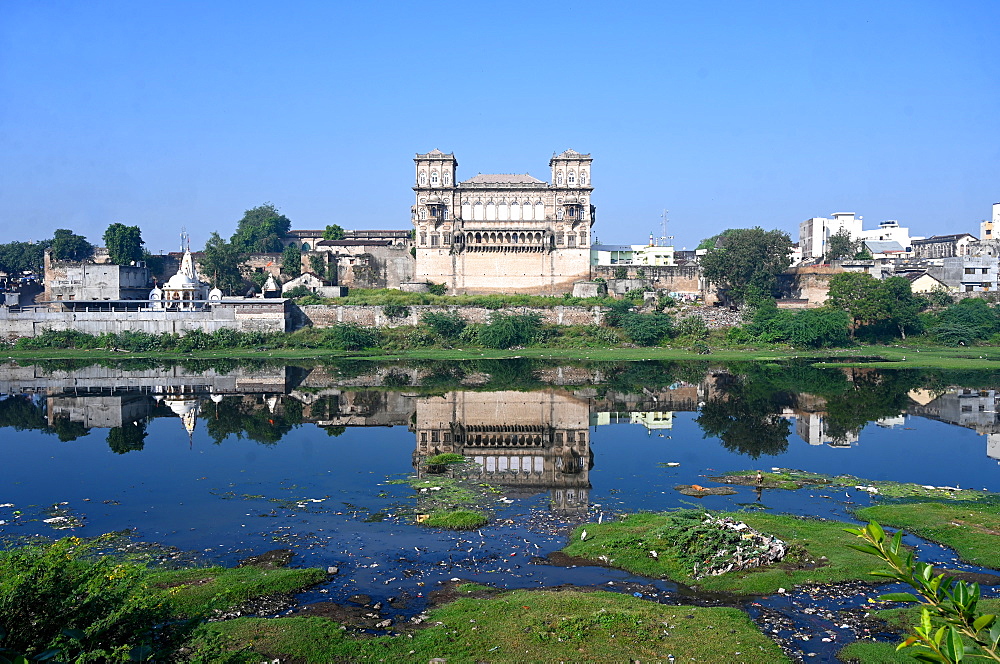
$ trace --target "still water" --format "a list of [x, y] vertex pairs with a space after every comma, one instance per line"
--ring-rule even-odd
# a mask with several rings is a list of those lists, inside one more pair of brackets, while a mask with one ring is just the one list
[[[303, 595], [302, 602], [341, 601], [360, 592], [378, 601], [401, 598], [398, 620], [425, 608], [425, 595], [444, 579], [462, 578], [505, 587], [540, 587], [566, 583], [635, 591], [660, 601], [677, 601], [684, 589], [605, 568], [550, 566], [543, 558], [564, 545], [570, 528], [579, 523], [613, 518], [618, 513], [700, 505], [712, 509], [765, 509], [851, 521], [848, 509], [871, 501], [864, 491], [763, 491], [738, 486], [736, 495], [689, 498], [674, 486], [713, 483], [707, 478], [727, 471], [779, 467], [864, 478], [1000, 491], [1000, 421], [996, 415], [1000, 373], [814, 368], [805, 364], [624, 363], [566, 364], [513, 360], [395, 365], [354, 362], [314, 366], [236, 365], [111, 366], [0, 365], [0, 535], [8, 541], [31, 535], [92, 535], [129, 529], [136, 540], [175, 547], [197, 562], [226, 564], [279, 547], [296, 551], [295, 565], [339, 568], [332, 581]], [[422, 471], [421, 459], [438, 452], [458, 452], [481, 464], [480, 479], [495, 489], [487, 506], [492, 522], [480, 530], [458, 534], [415, 525], [420, 496], [402, 480]], [[837, 628], [801, 616], [794, 597], [745, 602], [753, 616], [759, 605], [781, 611], [794, 623], [780, 632], [800, 652], [825, 658], [856, 635], [841, 633], [836, 643], [794, 641], [795, 634], [833, 634]], [[951, 552], [915, 540], [923, 558], [955, 566]], [[865, 596], [836, 600], [846, 606]]]

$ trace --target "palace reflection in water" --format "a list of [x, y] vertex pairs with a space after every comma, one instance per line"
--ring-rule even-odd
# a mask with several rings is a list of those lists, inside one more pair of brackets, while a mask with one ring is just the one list
[[[387, 367], [375, 364], [357, 367], [348, 375], [331, 368], [271, 367], [153, 367], [129, 370], [96, 366], [67, 370], [11, 365], [0, 368], [0, 426], [39, 430], [70, 441], [96, 429], [108, 429], [108, 445], [117, 453], [142, 450], [149, 421], [175, 417], [188, 440], [199, 425], [217, 445], [233, 436], [272, 446], [295, 427], [311, 423], [335, 438], [351, 427], [406, 427], [414, 435], [413, 468], [420, 473], [425, 457], [455, 452], [479, 463], [481, 479], [517, 496], [548, 493], [553, 511], [574, 512], [587, 509], [594, 461], [592, 436], [604, 425], [639, 425], [669, 446], [676, 413], [696, 413], [695, 424], [730, 450], [753, 457], [783, 453], [793, 436], [810, 445], [849, 448], [858, 444], [860, 430], [871, 421], [886, 428], [902, 427], [911, 415], [971, 429], [985, 437], [985, 455], [1000, 460], [1000, 392], [990, 387], [960, 387], [946, 383], [947, 376], [867, 370], [771, 370], [755, 366], [705, 369], [699, 376], [686, 368], [686, 380], [676, 378], [676, 366], [635, 363], [623, 367], [518, 367], [533, 377], [532, 389], [491, 389], [489, 383], [464, 390], [465, 374], [446, 368]], [[431, 393], [422, 386], [452, 376], [445, 389]]]

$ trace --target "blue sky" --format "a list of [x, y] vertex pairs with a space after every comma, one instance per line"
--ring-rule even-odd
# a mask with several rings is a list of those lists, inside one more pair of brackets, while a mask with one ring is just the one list
[[150, 251], [174, 250], [183, 225], [199, 248], [213, 229], [228, 237], [245, 209], [270, 200], [293, 221], [293, 228], [409, 228], [414, 152], [455, 151], [462, 179], [484, 172], [527, 172], [547, 180], [550, 154], [569, 148], [593, 154], [597, 237], [605, 243], [639, 243], [658, 230], [664, 208], [678, 248], [728, 228], [758, 225], [797, 233], [799, 221], [843, 210], [864, 215], [866, 229], [893, 218], [919, 235], [973, 232], [1000, 198], [1000, 56], [996, 39], [1000, 2], [504, 2], [78, 2], [3, 0], [0, 11], [0, 241], [47, 238], [58, 227], [71, 228], [97, 242], [110, 222], [140, 225]]

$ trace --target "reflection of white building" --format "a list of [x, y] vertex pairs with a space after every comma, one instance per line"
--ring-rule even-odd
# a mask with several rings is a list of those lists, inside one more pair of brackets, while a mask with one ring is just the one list
[[901, 414], [894, 417], [889, 417], [880, 419], [875, 422], [879, 427], [886, 428], [904, 427], [906, 422], [905, 414]]
[[856, 432], [850, 432], [840, 439], [835, 439], [829, 435], [825, 422], [824, 414], [819, 412], [812, 412], [798, 411], [787, 408], [782, 413], [782, 418], [794, 420], [796, 434], [807, 444], [816, 446], [825, 444], [835, 448], [849, 448], [860, 439]]
[[602, 426], [614, 424], [638, 424], [644, 426], [648, 431], [672, 429], [674, 413], [669, 411], [633, 411], [629, 412], [592, 412], [590, 416], [590, 426]]

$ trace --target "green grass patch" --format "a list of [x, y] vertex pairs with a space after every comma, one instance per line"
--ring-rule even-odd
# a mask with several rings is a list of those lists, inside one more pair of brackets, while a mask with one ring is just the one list
[[427, 466], [454, 464], [464, 462], [466, 458], [462, 455], [453, 453], [443, 453], [428, 457], [425, 462]]
[[[306, 662], [357, 661], [390, 661], [425, 662], [437, 657], [453, 662], [581, 662], [662, 661], [671, 653], [677, 661], [768, 663], [789, 662], [776, 643], [762, 635], [746, 614], [736, 609], [665, 606], [618, 593], [519, 590], [484, 599], [463, 598], [432, 611], [426, 624], [431, 625], [405, 636], [358, 637], [347, 634], [335, 623], [321, 618], [241, 619], [207, 624], [201, 628], [198, 643], [214, 648], [212, 661], [256, 662], [279, 655]], [[228, 660], [223, 658], [221, 650], [236, 651], [248, 649]]]
[[429, 514], [426, 520], [420, 523], [425, 526], [455, 530], [465, 530], [479, 528], [487, 524], [489, 520], [486, 514], [480, 511], [465, 509], [456, 509], [452, 510], [438, 510]]
[[[761, 485], [765, 488], [774, 488], [788, 490], [795, 490], [808, 485], [818, 485], [831, 483], [830, 476], [803, 471], [783, 469], [777, 471], [761, 472]], [[721, 476], [715, 476], [708, 478], [717, 482], [747, 486], [756, 486], [757, 470], [744, 470], [727, 473]]]
[[880, 642], [865, 640], [851, 643], [837, 653], [838, 660], [852, 664], [868, 664], [872, 663], [885, 664], [911, 664], [918, 661], [903, 651], [896, 651], [896, 643]]
[[953, 549], [964, 562], [995, 569], [1000, 568], [1000, 504], [995, 500], [982, 501], [930, 502], [916, 502], [910, 501], [891, 504], [880, 504], [856, 510], [856, 516], [862, 520], [874, 520], [884, 525], [903, 529], [918, 536], [941, 544]]
[[[852, 524], [775, 514], [738, 512], [714, 514], [742, 521], [760, 532], [776, 536], [788, 544], [792, 554], [777, 564], [696, 579], [691, 576], [683, 560], [670, 541], [658, 536], [669, 523], [671, 513], [637, 513], [616, 522], [600, 524], [589, 523], [577, 528], [571, 536], [571, 543], [562, 551], [566, 554], [584, 558], [646, 576], [669, 579], [688, 585], [696, 585], [702, 589], [740, 594], [767, 594], [796, 584], [841, 582], [851, 580], [872, 581], [869, 572], [882, 568], [875, 559], [847, 547], [856, 539], [842, 530]], [[588, 532], [586, 539], [580, 540], [584, 529]], [[657, 558], [651, 555], [650, 551], [657, 551]]]
[[276, 594], [296, 592], [326, 579], [325, 571], [318, 568], [294, 569], [263, 569], [252, 567], [231, 568], [211, 567], [151, 572], [148, 581], [155, 587], [162, 588], [170, 598], [175, 612], [182, 616], [193, 616], [232, 609], [255, 598]]

